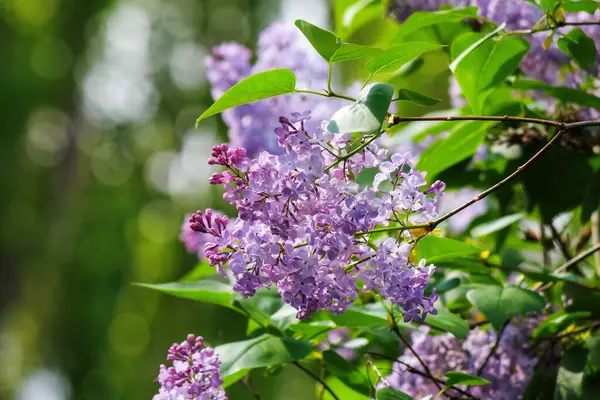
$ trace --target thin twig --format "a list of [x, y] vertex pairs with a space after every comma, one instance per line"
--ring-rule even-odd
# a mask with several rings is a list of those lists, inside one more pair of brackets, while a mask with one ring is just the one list
[[[596, 246], [600, 244], [600, 219], [598, 210], [595, 210], [591, 216], [591, 231], [592, 245]], [[594, 253], [594, 257], [596, 274], [600, 277], [600, 252], [596, 252], [598, 253]]]
[[600, 21], [594, 21], [570, 22], [564, 21], [566, 22], [559, 23], [555, 25], [547, 26], [546, 27], [529, 29], [524, 30], [506, 31], [506, 35], [528, 35], [536, 33], [541, 32], [552, 30], [567, 26], [583, 26], [596, 25], [600, 25]]
[[309, 90], [304, 90], [298, 89], [293, 93], [301, 93], [317, 95], [322, 97], [337, 98], [338, 98], [354, 102], [356, 101], [356, 99], [352, 97], [335, 93], [331, 92], [323, 93], [315, 91]]
[[255, 400], [262, 400], [261, 396], [257, 393], [253, 385], [253, 383], [250, 374], [247, 374], [243, 380], [243, 382], [246, 387]]
[[600, 243], [591, 247], [587, 250], [581, 253], [570, 260], [555, 270], [554, 272], [557, 273], [563, 272], [570, 267], [580, 261], [586, 258], [594, 253], [599, 250], [600, 250]]
[[566, 124], [565, 123], [542, 119], [521, 117], [515, 117], [506, 115], [504, 116], [432, 116], [410, 117], [402, 117], [395, 114], [392, 118], [392, 126], [402, 122], [421, 121], [444, 121], [448, 122], [457, 121], [490, 121], [505, 122], [528, 123], [538, 124], [542, 125], [555, 127], [561, 129], [567, 129]]
[[[406, 367], [408, 372], [416, 374], [428, 379], [435, 383], [436, 382], [444, 386], [446, 385], [446, 381], [442, 379], [430, 376], [426, 373], [400, 360], [394, 359], [377, 353], [371, 352], [366, 353], [374, 357], [384, 359], [389, 361], [396, 362]], [[453, 386], [447, 390], [454, 390], [472, 399], [478, 399], [468, 392], [457, 387]]]
[[549, 251], [546, 245], [546, 240], [544, 226], [543, 221], [540, 221], [540, 241], [542, 248], [543, 264], [544, 268], [547, 268], [550, 264]]
[[[320, 363], [321, 367], [321, 375], [320, 377], [323, 382], [326, 380], [326, 370], [323, 359], [322, 358]], [[325, 386], [323, 385], [321, 385], [319, 389], [318, 398], [318, 400], [323, 400], [325, 391]]]
[[572, 257], [569, 250], [565, 244], [561, 239], [560, 234], [551, 221], [548, 225], [551, 231], [553, 238], [555, 242], [558, 246], [562, 253], [565, 260], [570, 260]]
[[311, 371], [296, 361], [292, 363], [295, 365], [309, 376], [322, 385], [331, 395], [335, 400], [340, 400], [339, 398], [327, 384], [320, 377], [316, 375]]
[[441, 390], [444, 388], [435, 380], [431, 371], [411, 345], [409, 341], [403, 336], [399, 329], [394, 316], [390, 310], [388, 313], [390, 317], [391, 321], [391, 326], [392, 330], [398, 337], [406, 347], [415, 357], [428, 375], [432, 380], [438, 389]]
[[483, 363], [477, 371], [477, 376], [481, 376], [484, 370], [488, 363], [495, 353], [498, 348], [503, 334], [510, 320], [507, 320], [504, 324], [499, 332], [498, 332], [496, 340], [494, 344], [486, 358]]

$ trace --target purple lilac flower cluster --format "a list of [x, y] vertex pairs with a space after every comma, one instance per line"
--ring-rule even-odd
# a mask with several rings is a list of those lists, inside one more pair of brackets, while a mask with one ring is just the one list
[[[488, 199], [484, 198], [462, 211], [459, 215], [444, 222], [450, 232], [455, 234], [459, 234], [465, 231], [476, 218], [486, 213], [489, 207]], [[463, 187], [457, 190], [445, 190], [444, 195], [440, 200], [438, 204], [438, 212], [443, 215], [451, 211], [470, 200], [481, 192], [473, 187]], [[393, 142], [393, 138], [384, 138], [384, 145], [388, 148], [392, 148], [397, 152], [408, 152], [417, 156], [438, 140], [446, 138], [450, 135], [450, 132], [443, 132], [436, 135], [429, 135], [418, 142], [406, 142], [398, 144]], [[486, 145], [480, 145], [473, 157], [473, 161], [477, 162], [488, 158], [488, 149]]]
[[221, 363], [217, 354], [209, 347], [203, 347], [203, 338], [190, 334], [185, 341], [180, 344], [173, 344], [168, 352], [167, 360], [171, 362], [172, 366], [168, 367], [161, 365], [158, 380], [161, 386], [158, 394], [154, 396], [153, 400], [228, 400], [223, 388], [219, 368]]
[[[497, 335], [492, 329], [484, 330], [475, 329], [462, 341], [447, 333], [438, 335], [431, 335], [428, 327], [422, 327], [411, 335], [413, 348], [435, 376], [440, 376], [449, 371], [460, 371], [477, 375], [480, 368], [486, 363], [480, 376], [491, 381], [489, 385], [469, 387], [470, 393], [476, 397], [484, 399], [511, 400], [520, 399], [529, 382], [537, 362], [537, 356], [529, 349], [530, 343], [529, 337], [532, 331], [532, 324], [526, 321], [517, 321], [509, 324], [505, 327], [498, 346], [493, 355], [487, 359], [497, 340]], [[393, 387], [417, 398], [436, 393], [440, 390], [428, 378], [409, 372], [404, 363], [420, 370], [420, 365], [413, 353], [405, 352], [394, 366], [394, 373], [386, 378]]]
[[[255, 73], [276, 68], [288, 68], [296, 74], [297, 80], [296, 88], [318, 90], [327, 87], [328, 65], [309, 45], [305, 38], [293, 24], [276, 21], [260, 33], [255, 65], [251, 65], [252, 52], [247, 48], [237, 43], [226, 43], [214, 48], [211, 55], [206, 58], [208, 77], [212, 87], [212, 95], [215, 100], [237, 82]], [[277, 118], [291, 110], [312, 110], [313, 120], [306, 121], [309, 132], [317, 129], [321, 120], [329, 119], [334, 112], [342, 106], [341, 100], [330, 98], [325, 100], [313, 95], [291, 94], [264, 100], [240, 106], [223, 112], [223, 119], [228, 127], [230, 143], [235, 146], [244, 147], [252, 157], [265, 150], [275, 154], [282, 154], [283, 150], [277, 143], [276, 138], [272, 133], [277, 124]]]
[[[255, 158], [247, 158], [245, 149], [224, 144], [214, 147], [209, 164], [225, 166], [225, 171], [213, 174], [210, 183], [225, 185], [224, 199], [236, 206], [239, 216], [230, 223], [224, 218], [214, 219], [210, 211], [197, 211], [190, 219], [190, 226], [194, 231], [212, 234], [213, 240], [205, 245], [205, 255], [221, 274], [225, 274], [225, 265], [235, 278], [234, 289], [245, 297], [253, 296], [259, 288], [275, 285], [283, 301], [298, 310], [298, 318], [309, 317], [311, 313], [322, 309], [343, 313], [357, 293], [357, 277], [365, 283], [364, 291], [373, 289], [404, 309], [405, 320], [423, 320], [428, 313], [435, 313], [436, 293], [426, 296], [424, 292], [435, 267], [422, 260], [416, 266], [409, 260], [415, 239], [408, 229], [393, 238], [374, 243], [366, 233], [378, 226], [389, 226], [390, 221], [403, 225], [427, 221], [437, 215], [437, 204], [445, 185], [439, 181], [427, 188], [423, 173], [415, 169], [415, 161], [409, 153], [395, 154], [387, 161], [387, 151], [372, 143], [363, 143], [361, 151], [347, 157], [353, 137], [347, 134], [335, 134], [319, 129], [311, 135], [305, 126], [311, 115], [294, 113], [291, 120], [280, 116], [280, 127], [274, 130], [283, 154], [277, 156], [263, 151]], [[379, 171], [372, 187], [362, 188], [353, 180], [363, 169], [378, 167]]]

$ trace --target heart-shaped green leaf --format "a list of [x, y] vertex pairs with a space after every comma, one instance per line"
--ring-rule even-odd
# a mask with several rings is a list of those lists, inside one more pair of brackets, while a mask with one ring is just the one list
[[298, 20], [294, 23], [304, 35], [319, 54], [327, 61], [331, 63], [354, 60], [358, 59], [369, 58], [381, 54], [382, 50], [374, 47], [364, 46], [344, 42], [332, 32], [323, 29], [303, 20]]
[[536, 292], [512, 286], [504, 287], [493, 285], [482, 285], [467, 292], [467, 299], [486, 316], [496, 330], [500, 330], [505, 322], [514, 315], [530, 312], [538, 312], [544, 309], [545, 303], [545, 299]]
[[572, 58], [581, 66], [585, 68], [588, 67], [593, 67], [596, 62], [597, 54], [598, 56], [596, 45], [593, 39], [588, 36], [579, 28], [572, 30], [557, 40], [557, 46], [567, 55]]

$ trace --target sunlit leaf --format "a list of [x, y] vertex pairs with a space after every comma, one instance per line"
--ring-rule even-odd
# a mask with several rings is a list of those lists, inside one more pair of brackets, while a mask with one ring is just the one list
[[275, 69], [258, 73], [250, 76], [240, 81], [230, 88], [224, 93], [197, 119], [196, 124], [208, 117], [219, 113], [230, 108], [268, 98], [288, 93], [291, 93], [295, 91], [296, 78], [293, 72], [287, 69]]
[[319, 54], [327, 61], [332, 63], [373, 57], [382, 53], [381, 49], [344, 42], [333, 33], [324, 29], [318, 27], [303, 20], [298, 20], [294, 22], [300, 30]]
[[[525, 39], [518, 37], [509, 37], [501, 40], [484, 40], [474, 49], [467, 54], [455, 67], [453, 72], [466, 99], [475, 113], [481, 113], [481, 95], [485, 90], [501, 83], [517, 69], [523, 57], [529, 49], [529, 44]], [[457, 59], [475, 43], [487, 37], [483, 34], [473, 33], [467, 33], [456, 39], [453, 43], [451, 51], [453, 59]]]
[[401, 43], [404, 37], [416, 31], [426, 27], [446, 22], [451, 22], [460, 21], [466, 18], [476, 18], [477, 11], [477, 7], [467, 7], [460, 9], [455, 9], [432, 12], [419, 11], [412, 13], [408, 19], [401, 25], [398, 32], [389, 44], [391, 45]]
[[383, 51], [382, 54], [369, 60], [366, 64], [366, 68], [371, 76], [377, 73], [395, 72], [404, 65], [425, 53], [437, 50], [443, 47], [442, 45], [424, 42], [408, 42], [395, 45]]
[[439, 140], [425, 149], [421, 155], [417, 164], [417, 168], [428, 173], [427, 177], [430, 181], [439, 173], [456, 164], [474, 155], [478, 147], [482, 144], [488, 129], [496, 123], [492, 122], [469, 121], [471, 122], [458, 123], [452, 129], [452, 133], [447, 138]]
[[457, 240], [437, 236], [429, 235], [418, 241], [418, 252], [417, 254], [419, 259], [424, 258], [426, 259], [428, 263], [435, 263], [436, 261], [456, 258], [479, 253], [482, 250], [478, 248]]
[[508, 227], [516, 222], [520, 221], [525, 215], [524, 213], [513, 214], [504, 216], [500, 218], [478, 225], [471, 230], [471, 235], [476, 238], [488, 235]]
[[178, 282], [159, 284], [144, 284], [140, 283], [135, 285], [155, 290], [177, 297], [203, 302], [216, 304], [228, 307], [233, 309], [233, 291], [230, 285], [218, 281], [208, 280], [203, 280], [194, 282]]
[[561, 7], [567, 12], [586, 12], [593, 15], [598, 8], [599, 4], [597, 0], [580, 0], [578, 1], [561, 1]]

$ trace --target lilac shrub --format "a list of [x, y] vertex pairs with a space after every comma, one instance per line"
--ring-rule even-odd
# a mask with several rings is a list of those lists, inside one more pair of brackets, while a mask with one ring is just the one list
[[[235, 278], [234, 290], [246, 297], [253, 296], [259, 288], [275, 285], [283, 301], [298, 310], [298, 318], [309, 317], [312, 312], [325, 309], [342, 314], [357, 295], [357, 278], [365, 283], [363, 290], [375, 290], [405, 310], [405, 320], [423, 320], [428, 313], [437, 313], [433, 305], [437, 298], [435, 291], [427, 297], [424, 293], [435, 267], [422, 260], [414, 266], [410, 256], [416, 238], [407, 230], [398, 229], [394, 237], [373, 242], [367, 233], [379, 226], [388, 227], [391, 221], [400, 226], [429, 221], [438, 214], [437, 204], [445, 185], [438, 180], [427, 189], [423, 174], [414, 167], [416, 160], [408, 153], [392, 155], [387, 161], [387, 151], [372, 143], [363, 145], [362, 151], [347, 157], [352, 139], [349, 134], [335, 134], [319, 129], [314, 133], [308, 133], [306, 122], [310, 119], [309, 113], [295, 114], [290, 119], [280, 117], [281, 126], [274, 131], [283, 154], [274, 155], [264, 151], [255, 158], [248, 158], [246, 149], [223, 144], [214, 148], [209, 164], [224, 166], [226, 171], [213, 174], [209, 182], [225, 186], [224, 199], [237, 207], [238, 217], [228, 225], [226, 218], [213, 218], [210, 210], [196, 212], [190, 219], [191, 230], [213, 235], [213, 241], [205, 245], [205, 257], [225, 276], [225, 266]], [[379, 168], [372, 186], [362, 189], [353, 179], [365, 168]]]
[[158, 394], [154, 396], [153, 400], [228, 400], [223, 387], [219, 369], [221, 363], [217, 354], [215, 354], [212, 348], [203, 346], [203, 338], [190, 334], [185, 341], [180, 344], [173, 344], [168, 352], [167, 360], [172, 363], [172, 366], [161, 365], [157, 380], [161, 386]]
[[[459, 371], [480, 376], [491, 381], [488, 385], [470, 387], [469, 391], [474, 396], [481, 399], [514, 400], [521, 398], [533, 374], [538, 358], [530, 349], [531, 342], [528, 337], [532, 331], [531, 324], [521, 321], [509, 323], [503, 331], [499, 344], [492, 356], [488, 357], [497, 340], [497, 333], [491, 328], [485, 330], [473, 329], [464, 340], [459, 340], [450, 334], [432, 335], [428, 327], [422, 327], [411, 335], [412, 347], [435, 376], [440, 377], [447, 371]], [[392, 375], [386, 378], [391, 386], [416, 398], [439, 392], [438, 388], [429, 378], [409, 372], [405, 364], [420, 370], [421, 366], [414, 354], [406, 351], [394, 366]], [[481, 374], [477, 373], [485, 363]]]

